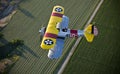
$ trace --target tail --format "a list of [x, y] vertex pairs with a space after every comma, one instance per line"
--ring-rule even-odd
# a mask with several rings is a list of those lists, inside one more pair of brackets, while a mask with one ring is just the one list
[[98, 35], [98, 31], [96, 27], [97, 26], [95, 26], [91, 24], [89, 24], [84, 30], [84, 35], [86, 39], [88, 42], [92, 42], [94, 38], [94, 36], [97, 36]]

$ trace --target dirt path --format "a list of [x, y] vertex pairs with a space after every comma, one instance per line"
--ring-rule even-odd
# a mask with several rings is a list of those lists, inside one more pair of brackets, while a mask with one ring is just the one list
[[12, 17], [16, 12], [17, 11], [13, 11], [12, 13], [0, 20], [0, 27], [3, 27], [7, 25], [11, 19]]

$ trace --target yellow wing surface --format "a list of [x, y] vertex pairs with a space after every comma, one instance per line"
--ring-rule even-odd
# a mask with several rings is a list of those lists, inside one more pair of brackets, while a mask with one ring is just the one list
[[90, 24], [89, 23], [88, 27], [86, 27], [84, 31], [84, 35], [86, 39], [88, 42], [92, 42], [94, 38], [94, 25]]
[[56, 39], [58, 35], [58, 31], [59, 32], [56, 27], [57, 23], [58, 23], [62, 21], [62, 17], [64, 13], [64, 8], [61, 6], [54, 6], [50, 19], [45, 33], [42, 41], [41, 45], [40, 45], [42, 49], [50, 49], [54, 47], [56, 43]]

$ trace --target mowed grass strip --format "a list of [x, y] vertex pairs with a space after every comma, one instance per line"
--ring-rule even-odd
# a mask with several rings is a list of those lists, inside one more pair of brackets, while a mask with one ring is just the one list
[[[72, 27], [72, 29], [82, 29], [90, 16], [91, 16], [92, 13], [98, 4], [100, 0], [96, 0], [98, 1], [89, 1], [91, 2], [88, 1], [82, 2], [81, 5], [86, 5], [86, 7], [82, 6], [81, 7], [76, 10], [76, 14], [77, 13], [76, 15], [75, 13], [76, 17], [74, 16], [75, 17], [69, 19], [72, 21], [69, 21], [72, 22], [72, 26], [71, 23], [70, 25], [70, 29]], [[61, 59], [63, 60], [60, 60], [58, 67], [57, 65], [54, 72], [55, 73], [59, 72], [58, 71], [61, 67], [61, 66], [63, 63], [70, 50], [74, 44], [77, 39], [73, 38], [75, 39], [69, 38], [71, 39], [66, 39], [66, 43], [65, 41], [66, 47], [65, 45], [63, 53], [64, 55], [63, 54]], [[72, 20], [70, 19], [73, 19], [73, 22]], [[78, 11], [81, 10], [83, 11]], [[77, 6], [79, 7], [79, 5]], [[83, 15], [80, 15], [81, 14]], [[78, 22], [80, 23], [77, 23]]]
[[22, 52], [20, 60], [13, 66], [9, 73], [10, 74], [51, 74], [53, 73], [55, 69], [59, 69], [58, 64], [60, 64], [60, 59], [61, 61], [63, 56], [64, 58], [67, 51], [68, 52], [70, 47], [72, 46], [75, 39], [66, 39], [63, 54], [61, 58], [57, 60], [52, 60], [48, 59], [47, 54], [49, 52], [42, 49], [39, 47], [40, 43], [40, 39], [38, 31], [43, 25], [46, 26], [47, 26], [53, 6], [56, 5], [63, 5], [61, 6], [65, 7], [65, 15], [69, 17], [70, 19], [69, 27], [73, 29], [80, 29], [85, 24], [88, 19], [88, 18], [92, 13], [97, 4], [98, 4], [99, 0], [83, 0], [77, 0], [75, 1], [71, 0], [67, 1], [61, 0], [58, 1], [54, 0], [34, 0], [36, 1], [30, 0], [26, 0], [21, 3], [16, 14], [15, 15], [12, 20], [5, 29], [1, 31], [5, 34], [5, 38], [7, 41], [11, 41], [13, 39], [20, 39], [24, 40], [25, 44], [23, 47], [19, 48], [20, 50], [20, 52]]
[[94, 20], [97, 24], [95, 25], [97, 26], [99, 31], [99, 35], [94, 39], [93, 43], [87, 43], [87, 42], [84, 37], [83, 39], [82, 39], [70, 61], [64, 71], [63, 74], [120, 74], [120, 49], [119, 51], [120, 45], [119, 39], [120, 37], [119, 33], [120, 29], [119, 25], [120, 15], [119, 17], [120, 13], [119, 9], [120, 5], [119, 6], [120, 2], [119, 0], [113, 1], [115, 0], [105, 0], [102, 6], [93, 20], [94, 23]]

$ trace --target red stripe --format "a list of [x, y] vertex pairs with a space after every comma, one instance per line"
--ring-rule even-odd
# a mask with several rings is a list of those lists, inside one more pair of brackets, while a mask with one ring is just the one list
[[71, 33], [77, 34], [77, 30], [70, 30]]
[[52, 13], [52, 16], [57, 16], [62, 18], [63, 14], [57, 13]]
[[70, 37], [78, 37], [78, 31], [76, 30], [70, 30]]
[[45, 37], [48, 37], [56, 39], [57, 37], [57, 35], [55, 34], [49, 33], [45, 33]]

